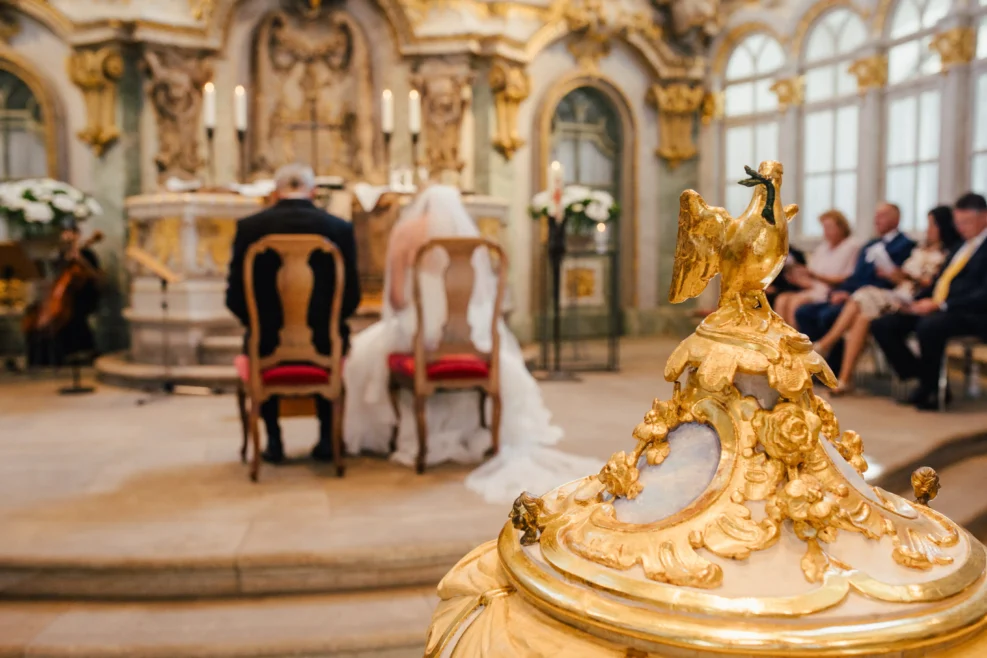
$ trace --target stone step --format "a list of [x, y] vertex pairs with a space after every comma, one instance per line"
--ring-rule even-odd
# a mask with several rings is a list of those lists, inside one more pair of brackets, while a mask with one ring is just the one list
[[169, 381], [173, 384], [226, 392], [234, 390], [237, 378], [232, 359], [224, 365], [199, 365], [173, 366], [167, 369], [160, 365], [131, 361], [127, 352], [116, 352], [99, 357], [94, 364], [99, 378], [104, 383], [125, 388], [147, 389], [160, 387], [162, 382]]
[[241, 354], [243, 349], [243, 334], [230, 334], [228, 335], [210, 335], [201, 340], [199, 352], [201, 365], [210, 365], [229, 366], [237, 355]]
[[210, 601], [102, 604], [94, 603], [0, 603], [0, 656], [30, 656], [34, 658], [63, 658], [83, 656], [89, 658], [269, 658], [299, 657], [310, 658], [420, 658], [424, 651], [424, 639], [437, 599], [432, 588], [368, 593]]

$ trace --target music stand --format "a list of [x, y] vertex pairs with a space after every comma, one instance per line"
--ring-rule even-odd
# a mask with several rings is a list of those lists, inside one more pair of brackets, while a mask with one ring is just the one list
[[[14, 300], [9, 297], [12, 281], [33, 281], [41, 278], [41, 273], [37, 265], [29, 256], [20, 243], [9, 241], [0, 241], [0, 280], [5, 284], [3, 289], [7, 291], [8, 298], [0, 298], [0, 309], [5, 307], [9, 310], [14, 311]], [[5, 362], [8, 369], [15, 372], [19, 371], [12, 356], [6, 354]]]

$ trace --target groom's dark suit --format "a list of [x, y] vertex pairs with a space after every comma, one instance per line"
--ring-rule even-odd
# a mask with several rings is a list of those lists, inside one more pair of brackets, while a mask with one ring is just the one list
[[[325, 236], [339, 248], [345, 266], [345, 281], [340, 318], [340, 335], [347, 350], [350, 330], [346, 321], [356, 310], [361, 300], [353, 227], [349, 222], [324, 212], [307, 199], [284, 199], [271, 207], [238, 222], [229, 269], [226, 305], [245, 327], [250, 327], [244, 288], [244, 260], [249, 247], [267, 235], [290, 234], [313, 234]], [[254, 266], [255, 294], [261, 325], [260, 355], [269, 355], [275, 350], [283, 321], [283, 313], [276, 285], [276, 274], [281, 265], [279, 255], [267, 251], [256, 258]], [[307, 324], [313, 329], [313, 342], [318, 352], [328, 354], [331, 349], [328, 328], [331, 302], [335, 284], [335, 270], [330, 255], [316, 252], [311, 258], [314, 280]], [[275, 453], [281, 452], [280, 430], [278, 423], [278, 401], [274, 398], [261, 407], [268, 435], [268, 451]], [[319, 398], [318, 405], [321, 426], [320, 449], [329, 450], [332, 413], [332, 405]]]

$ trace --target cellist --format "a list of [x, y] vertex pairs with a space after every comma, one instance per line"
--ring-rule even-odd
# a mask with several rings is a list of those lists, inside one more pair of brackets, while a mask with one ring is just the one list
[[[64, 224], [60, 237], [59, 256], [54, 265], [54, 282], [58, 280], [69, 269], [75, 267], [74, 275], [78, 280], [72, 282], [72, 291], [69, 298], [58, 301], [69, 305], [67, 320], [56, 329], [35, 328], [27, 334], [29, 366], [51, 365], [58, 366], [63, 365], [67, 358], [83, 353], [92, 353], [95, 349], [95, 341], [89, 318], [97, 310], [102, 282], [102, 273], [98, 257], [88, 246], [82, 243], [80, 230], [76, 222], [70, 220]], [[57, 300], [46, 299], [43, 304], [49, 304]]]

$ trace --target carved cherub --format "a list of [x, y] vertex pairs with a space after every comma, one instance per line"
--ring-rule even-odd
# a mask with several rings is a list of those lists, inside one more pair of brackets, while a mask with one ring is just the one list
[[460, 171], [465, 164], [459, 159], [459, 150], [462, 121], [470, 102], [468, 96], [464, 95], [464, 88], [472, 84], [473, 76], [469, 73], [446, 73], [418, 77], [415, 84], [422, 92], [425, 141], [427, 150], [428, 168], [433, 175], [443, 171]]
[[681, 195], [678, 236], [670, 298], [671, 303], [678, 303], [700, 294], [715, 274], [722, 274], [720, 305], [733, 304], [745, 318], [751, 306], [744, 300], [753, 295], [760, 308], [769, 308], [763, 290], [780, 272], [789, 251], [788, 222], [799, 212], [796, 204], [782, 207], [780, 196], [783, 166], [774, 160], [761, 163], [757, 171], [745, 166], [749, 178], [739, 183], [755, 189], [747, 210], [735, 219], [723, 208], [709, 206], [696, 191], [688, 190]]
[[147, 92], [155, 111], [157, 122], [159, 149], [154, 161], [162, 177], [176, 175], [186, 178], [193, 178], [203, 163], [198, 152], [198, 139], [203, 87], [212, 77], [212, 66], [199, 56], [179, 53], [174, 50], [152, 49], [145, 51], [144, 66], [148, 75]]

